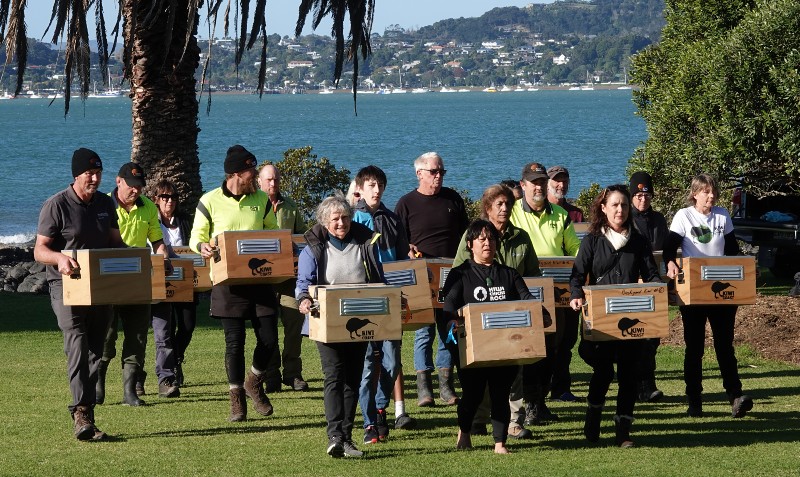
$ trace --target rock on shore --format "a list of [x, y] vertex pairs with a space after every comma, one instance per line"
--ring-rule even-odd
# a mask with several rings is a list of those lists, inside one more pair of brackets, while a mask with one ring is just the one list
[[0, 250], [0, 289], [9, 292], [32, 293], [45, 294], [49, 291], [46, 277], [45, 266], [33, 260], [33, 246], [25, 246], [3, 246]]

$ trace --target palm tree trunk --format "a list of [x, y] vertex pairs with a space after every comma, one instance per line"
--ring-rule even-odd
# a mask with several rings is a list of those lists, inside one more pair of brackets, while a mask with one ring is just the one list
[[[150, 3], [136, 0], [124, 0], [123, 10], [126, 65], [133, 65], [125, 76], [130, 80], [132, 104], [132, 144], [131, 161], [141, 164], [147, 173], [148, 192], [159, 180], [168, 179], [174, 183], [180, 196], [183, 210], [192, 214], [202, 193], [197, 143], [199, 130], [195, 72], [198, 66], [200, 50], [197, 44], [196, 32], [197, 18], [191, 19], [186, 15], [188, 0], [177, 0], [176, 12], [159, 12], [151, 23], [144, 25]], [[185, 54], [184, 47], [187, 43], [187, 33], [191, 33]], [[189, 20], [195, 27], [189, 32]]]

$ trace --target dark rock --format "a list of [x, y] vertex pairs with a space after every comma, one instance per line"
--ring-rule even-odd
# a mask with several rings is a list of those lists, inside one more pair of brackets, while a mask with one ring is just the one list
[[33, 263], [29, 270], [30, 273], [38, 273], [43, 272], [46, 270], [46, 266], [44, 264], [37, 262], [33, 262]]
[[45, 273], [42, 272], [37, 274], [28, 275], [18, 287], [16, 291], [19, 293], [43, 293], [48, 289], [47, 286]]
[[27, 269], [21, 264], [17, 264], [8, 271], [7, 278], [11, 281], [20, 282], [29, 274]]

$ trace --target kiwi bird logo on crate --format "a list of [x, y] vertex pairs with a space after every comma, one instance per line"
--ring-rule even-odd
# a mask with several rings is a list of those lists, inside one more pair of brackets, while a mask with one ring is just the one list
[[622, 317], [618, 323], [618, 327], [621, 331], [622, 337], [628, 336], [634, 338], [644, 337], [645, 329], [643, 326], [636, 326], [647, 324], [637, 319], [631, 319], [627, 317]]
[[353, 340], [359, 339], [364, 340], [368, 340], [374, 337], [375, 330], [363, 330], [361, 329], [370, 324], [377, 325], [368, 319], [354, 317], [348, 320], [345, 325], [346, 330], [350, 332], [350, 338]]
[[198, 272], [195, 268], [193, 271], [193, 287], [197, 287], [199, 278]]
[[563, 305], [569, 303], [569, 290], [565, 288], [554, 287], [555, 298], [556, 302]]
[[169, 282], [166, 282], [166, 298], [171, 298], [174, 296], [176, 287]]
[[263, 277], [272, 275], [272, 270], [271, 266], [266, 266], [264, 265], [274, 263], [264, 258], [251, 258], [248, 262], [248, 266], [251, 270], [253, 276], [259, 276]]
[[714, 281], [711, 286], [711, 290], [714, 294], [714, 298], [726, 300], [731, 300], [735, 298], [735, 293], [733, 290], [729, 290], [729, 288], [737, 288], [731, 284], [718, 281]]

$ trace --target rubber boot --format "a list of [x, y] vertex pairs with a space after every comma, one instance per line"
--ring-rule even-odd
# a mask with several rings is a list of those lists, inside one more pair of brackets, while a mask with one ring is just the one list
[[418, 399], [418, 406], [423, 407], [429, 407], [434, 405], [434, 401], [432, 391], [432, 380], [430, 371], [417, 371], [416, 376]]
[[584, 435], [588, 441], [594, 443], [599, 440], [602, 415], [603, 404], [594, 405], [590, 403], [587, 408], [586, 417], [584, 427]]
[[439, 387], [440, 399], [447, 405], [457, 405], [459, 397], [455, 393], [452, 383], [453, 378], [452, 373], [452, 368], [439, 368]]
[[137, 373], [136, 381], [135, 385], [135, 389], [137, 396], [142, 396], [146, 394], [144, 386], [147, 375], [147, 372], [141, 369], [139, 369]]
[[634, 443], [630, 437], [630, 432], [633, 420], [633, 417], [627, 416], [615, 415], [614, 419], [616, 434], [615, 442], [619, 447], [624, 448], [634, 447]]
[[246, 402], [246, 393], [243, 387], [238, 387], [236, 388], [230, 389], [229, 393], [230, 401], [230, 415], [228, 419], [231, 422], [238, 422], [245, 421], [247, 413]]
[[180, 387], [184, 386], [184, 376], [182, 366], [183, 358], [177, 358], [174, 373], [176, 381], [176, 384]]
[[273, 413], [273, 408], [267, 395], [265, 394], [263, 385], [265, 375], [264, 373], [257, 375], [251, 371], [248, 371], [244, 384], [244, 390], [247, 396], [253, 401], [254, 408], [260, 415], [268, 416]]
[[105, 397], [105, 385], [107, 370], [109, 362], [101, 360], [98, 367], [98, 374], [96, 386], [96, 398], [95, 400], [96, 404], [103, 404]]
[[140, 399], [136, 391], [136, 385], [138, 373], [138, 366], [131, 364], [125, 364], [123, 368], [123, 404], [133, 406], [142, 406], [146, 403]]

